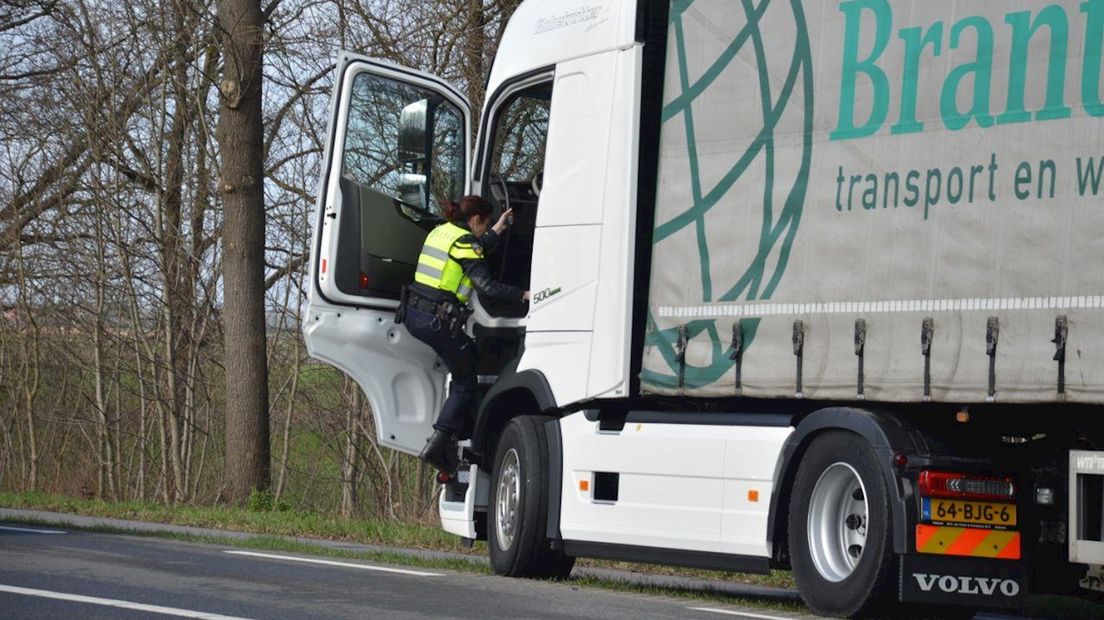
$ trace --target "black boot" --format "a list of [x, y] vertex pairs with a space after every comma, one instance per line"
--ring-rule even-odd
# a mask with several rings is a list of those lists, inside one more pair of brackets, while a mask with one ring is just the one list
[[419, 458], [441, 471], [451, 472], [457, 467], [457, 446], [450, 433], [435, 429], [422, 451]]

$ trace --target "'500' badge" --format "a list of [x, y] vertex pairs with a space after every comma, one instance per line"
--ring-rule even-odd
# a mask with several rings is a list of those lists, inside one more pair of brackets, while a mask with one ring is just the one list
[[562, 291], [561, 287], [553, 288], [547, 288], [532, 295], [532, 299], [534, 303], [539, 303]]

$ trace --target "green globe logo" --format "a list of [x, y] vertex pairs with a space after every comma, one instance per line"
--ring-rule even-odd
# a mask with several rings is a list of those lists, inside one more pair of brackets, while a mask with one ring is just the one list
[[[702, 303], [771, 299], [786, 269], [805, 203], [812, 151], [813, 97], [812, 64], [808, 30], [800, 0], [728, 0], [675, 0], [671, 6], [666, 80], [661, 132], [661, 159], [653, 263], [668, 244], [682, 252], [696, 238], [700, 282], [674, 296], [656, 290], [654, 270], [646, 345], [662, 358], [664, 370], [646, 362], [642, 377], [644, 385], [667, 392], [679, 386], [679, 325], [660, 328], [653, 313], [665, 296], [687, 304], [686, 290], [700, 291]], [[701, 365], [700, 346], [696, 365], [686, 360], [682, 385], [691, 389], [712, 384], [731, 369], [730, 320], [720, 327], [716, 318], [681, 320], [686, 342], [708, 342], [711, 349], [708, 362]], [[743, 319], [744, 349], [752, 343], [760, 319]], [[736, 140], [723, 132], [729, 126], [747, 127], [749, 115], [755, 115], [755, 131], [740, 133]], [[756, 235], [733, 235], [734, 226], [758, 228], [758, 244], [743, 241]], [[748, 204], [762, 205], [759, 222], [746, 216], [757, 210]], [[711, 264], [710, 255], [724, 257], [724, 264]], [[664, 176], [680, 175], [677, 183], [667, 184]], [[689, 191], [671, 191], [669, 184], [684, 190], [688, 177]], [[741, 239], [739, 247], [733, 247], [733, 238]]]

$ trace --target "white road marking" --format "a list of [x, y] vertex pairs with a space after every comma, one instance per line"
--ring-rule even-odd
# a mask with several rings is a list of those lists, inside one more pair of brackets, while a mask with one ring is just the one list
[[781, 616], [775, 616], [748, 612], [715, 608], [701, 607], [690, 607], [691, 610], [715, 613], [720, 614], [765, 620], [789, 620], [785, 617]]
[[191, 610], [138, 603], [127, 601], [86, 596], [4, 585], [0, 584], [0, 592], [6, 592], [23, 595], [113, 607], [188, 618], [207, 620], [249, 620], [244, 618]]
[[288, 556], [244, 551], [226, 550], [225, 553], [245, 556], [303, 562], [324, 565], [375, 571], [418, 576], [444, 576], [443, 574], [403, 569], [392, 568], [345, 562]]
[[48, 530], [44, 530], [20, 527], [0, 526], [0, 530], [42, 534], [65, 534], [65, 531]]

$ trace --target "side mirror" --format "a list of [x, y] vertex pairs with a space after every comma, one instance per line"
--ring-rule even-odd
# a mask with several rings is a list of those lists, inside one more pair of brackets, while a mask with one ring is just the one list
[[429, 100], [423, 99], [405, 106], [400, 112], [398, 132], [398, 151], [400, 170], [398, 189], [400, 201], [424, 211], [428, 208], [429, 169], [430, 141], [432, 137]]
[[429, 209], [426, 203], [427, 185], [425, 175], [413, 173], [401, 173], [399, 177], [397, 188], [399, 194], [398, 199], [403, 203], [413, 208], [413, 210], [403, 207], [410, 217], [416, 221], [420, 220]]
[[423, 165], [428, 155], [428, 139], [430, 131], [428, 111], [429, 103], [427, 99], [422, 99], [404, 107], [400, 113], [398, 143], [399, 159], [405, 168], [406, 164]]

